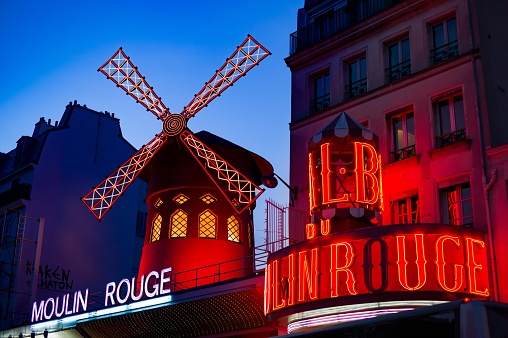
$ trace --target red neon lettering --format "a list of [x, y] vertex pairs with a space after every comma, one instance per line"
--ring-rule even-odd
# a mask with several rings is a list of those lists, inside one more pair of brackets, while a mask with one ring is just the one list
[[467, 263], [469, 279], [469, 283], [470, 285], [469, 290], [471, 293], [483, 296], [489, 296], [489, 291], [487, 287], [482, 291], [478, 290], [477, 279], [476, 280], [477, 273], [476, 275], [476, 270], [482, 270], [482, 265], [477, 263], [476, 262], [474, 256], [474, 244], [478, 245], [482, 248], [484, 248], [485, 244], [483, 241], [470, 238], [466, 238], [467, 254]]
[[318, 298], [318, 278], [319, 274], [318, 263], [318, 248], [315, 248], [310, 250], [311, 254], [310, 264], [308, 257], [309, 250], [299, 252], [298, 256], [299, 264], [299, 270], [298, 301], [307, 301], [307, 294], [305, 291], [307, 288], [309, 300], [313, 300]]
[[460, 246], [460, 241], [459, 237], [455, 236], [440, 236], [436, 241], [436, 254], [437, 276], [437, 280], [440, 287], [444, 290], [450, 292], [455, 292], [462, 288], [464, 282], [463, 271], [464, 269], [462, 265], [458, 264], [453, 264], [454, 276], [454, 283], [453, 287], [448, 287], [446, 284], [446, 278], [445, 267], [446, 263], [444, 257], [444, 247], [445, 241], [450, 241], [455, 244], [458, 249]]
[[[379, 183], [376, 174], [379, 168], [378, 157], [375, 148], [368, 143], [354, 142], [355, 150], [355, 167], [354, 171], [356, 175], [356, 201], [361, 202], [359, 203], [373, 204], [377, 202], [379, 198]], [[367, 155], [365, 160], [364, 154]], [[369, 194], [372, 197], [368, 198]]]
[[397, 251], [398, 257], [397, 264], [398, 268], [399, 280], [400, 284], [406, 289], [412, 291], [418, 290], [424, 286], [426, 282], [426, 271], [425, 266], [427, 262], [425, 258], [424, 245], [424, 239], [423, 234], [414, 234], [415, 243], [416, 257], [417, 274], [418, 282], [416, 286], [412, 287], [408, 285], [407, 271], [407, 267], [408, 263], [406, 259], [406, 255], [405, 236], [396, 236], [397, 242]]
[[323, 200], [323, 204], [336, 203], [340, 203], [349, 201], [349, 194], [345, 193], [340, 197], [333, 199], [332, 196], [332, 187], [331, 183], [334, 175], [334, 171], [330, 169], [330, 143], [326, 143], [321, 146], [322, 176], [322, 186]]
[[265, 277], [264, 298], [264, 312], [266, 316], [270, 311], [271, 313], [272, 288], [271, 267], [271, 263], [268, 263], [265, 269]]
[[281, 275], [280, 271], [279, 260], [275, 260], [272, 262], [272, 266], [273, 292], [273, 310], [277, 310], [282, 308], [286, 306], [286, 302], [281, 295], [282, 288], [281, 287]]
[[313, 154], [311, 152], [309, 155], [309, 195], [310, 209], [311, 213], [317, 207], [318, 203], [318, 192], [319, 190], [317, 185], [318, 183], [316, 171], [316, 166]]
[[310, 223], [306, 224], [306, 237], [307, 239], [311, 239], [315, 237], [316, 237], [317, 233], [317, 229], [316, 231], [317, 225], [314, 223]]
[[[354, 273], [350, 268], [354, 264], [355, 254], [354, 247], [350, 243], [346, 242], [342, 242], [331, 245], [331, 266], [330, 270], [331, 276], [331, 297], [338, 297], [340, 293], [339, 290], [339, 272], [346, 272], [346, 284], [349, 294], [354, 295], [359, 294], [356, 287], [357, 281], [356, 277]], [[341, 266], [339, 266], [339, 247], [344, 247], [346, 251], [344, 257], [346, 262]]]
[[331, 220], [329, 219], [322, 219], [320, 223], [321, 225], [321, 235], [326, 235], [330, 234], [331, 228]]
[[290, 254], [288, 257], [289, 270], [288, 287], [288, 299], [287, 303], [289, 306], [294, 305], [295, 301], [296, 287], [296, 283], [297, 277], [296, 279], [295, 259], [294, 254]]

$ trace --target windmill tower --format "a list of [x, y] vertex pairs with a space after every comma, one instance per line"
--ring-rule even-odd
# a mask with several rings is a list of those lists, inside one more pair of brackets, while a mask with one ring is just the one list
[[[249, 35], [184, 109], [179, 115], [171, 113], [121, 48], [98, 70], [162, 121], [162, 131], [102, 182], [81, 199], [98, 220], [102, 219], [137, 176], [148, 182], [147, 198], [148, 214], [145, 238], [139, 272], [139, 276], [171, 266], [174, 274], [231, 260], [227, 270], [236, 270], [221, 279], [243, 276], [252, 263], [241, 259], [253, 253], [252, 210], [263, 189], [259, 187], [263, 174], [273, 173], [273, 168], [266, 160], [226, 140], [207, 132], [193, 133], [187, 128], [187, 121], [271, 53]], [[211, 278], [201, 283], [207, 283], [216, 281], [210, 273]]]

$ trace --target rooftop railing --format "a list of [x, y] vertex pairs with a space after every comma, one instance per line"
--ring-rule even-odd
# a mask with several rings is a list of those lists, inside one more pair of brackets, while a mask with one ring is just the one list
[[405, 0], [359, 0], [349, 4], [335, 11], [332, 16], [327, 16], [325, 20], [321, 20], [317, 19], [313, 22], [290, 35], [290, 56], [308, 48], [326, 39], [331, 36], [344, 31], [373, 16], [404, 1]]

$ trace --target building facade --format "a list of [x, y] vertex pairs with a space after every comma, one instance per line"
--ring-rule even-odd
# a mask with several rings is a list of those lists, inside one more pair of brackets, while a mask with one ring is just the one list
[[[508, 102], [504, 90], [507, 84], [502, 58], [506, 55], [503, 11], [507, 9], [504, 3], [492, 1], [359, 1], [307, 1], [298, 14], [298, 31], [291, 35], [290, 56], [285, 60], [292, 73], [292, 105], [290, 131], [291, 145], [291, 184], [301, 190], [296, 208], [309, 211], [308, 161], [305, 157], [309, 140], [339, 114], [344, 111], [379, 136], [384, 198], [381, 224], [450, 224], [463, 228], [473, 228], [486, 234], [488, 238], [492, 293], [491, 300], [507, 302], [508, 298], [508, 276], [505, 272], [507, 247], [502, 240], [507, 234], [503, 216], [507, 213], [507, 163], [508, 137], [502, 130], [506, 121], [505, 107]], [[290, 232], [302, 240], [303, 232], [290, 225]]]
[[109, 113], [99, 113], [75, 102], [67, 106], [59, 122], [53, 123], [42, 118], [36, 124], [32, 135], [21, 137], [12, 151], [0, 154], [0, 223], [2, 231], [2, 238], [0, 255], [2, 264], [1, 291], [2, 328], [29, 322], [31, 302], [63, 295], [88, 288], [92, 294], [112, 279], [136, 273], [139, 266], [147, 208], [144, 202], [147, 185], [143, 182], [136, 182], [107, 220], [100, 223], [84, 208], [80, 199], [106, 172], [111, 171], [123, 160], [134, 153], [135, 149], [122, 136], [119, 120]]

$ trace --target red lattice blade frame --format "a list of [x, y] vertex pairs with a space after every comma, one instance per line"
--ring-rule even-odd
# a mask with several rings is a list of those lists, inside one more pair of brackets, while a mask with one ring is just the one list
[[[233, 207], [239, 214], [248, 208], [262, 194], [264, 190], [259, 187], [247, 178], [203, 143], [193, 134], [190, 131], [186, 130], [180, 134], [180, 138], [186, 147], [198, 162]], [[232, 199], [231, 195], [235, 196]]]
[[170, 113], [168, 108], [163, 103], [138, 70], [136, 66], [131, 62], [129, 57], [123, 52], [122, 48], [119, 48], [115, 54], [97, 70], [103, 73], [119, 87], [141, 104], [149, 111], [153, 113], [158, 119], [164, 120]]
[[161, 147], [168, 138], [162, 131], [154, 137], [149, 143], [144, 146], [135, 154], [115, 171], [80, 200], [89, 208], [98, 220], [101, 220], [104, 216], [111, 208], [117, 200], [134, 180], [154, 155]]
[[264, 59], [271, 54], [267, 49], [257, 42], [254, 38], [249, 35], [229, 58], [225, 62], [220, 69], [216, 71], [215, 75], [211, 78], [194, 98], [184, 109], [181, 113], [188, 119], [192, 117], [229, 87], [241, 77]]

